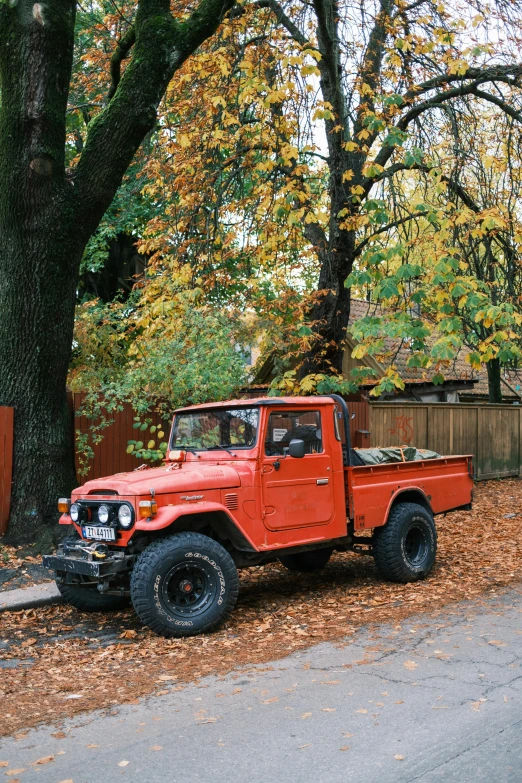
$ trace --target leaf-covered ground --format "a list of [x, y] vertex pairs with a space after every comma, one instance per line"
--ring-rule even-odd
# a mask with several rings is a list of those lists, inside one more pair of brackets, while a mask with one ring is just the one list
[[0, 593], [7, 590], [23, 588], [39, 583], [52, 580], [52, 572], [42, 566], [40, 556], [21, 555], [21, 548], [17, 548], [5, 546], [0, 543]]
[[238, 607], [225, 626], [213, 634], [182, 640], [165, 640], [142, 628], [131, 610], [109, 615], [83, 615], [66, 605], [0, 615], [0, 732], [10, 734], [44, 721], [48, 722], [96, 708], [109, 708], [152, 692], [160, 694], [191, 680], [274, 659], [319, 642], [340, 640], [367, 623], [399, 621], [412, 613], [431, 612], [451, 602], [472, 598], [522, 579], [522, 481], [515, 478], [477, 484], [473, 512], [457, 512], [438, 519], [439, 549], [436, 568], [427, 581], [406, 585], [386, 584], [378, 578], [371, 557], [337, 553], [323, 571], [314, 575], [293, 575], [277, 564], [242, 571]]

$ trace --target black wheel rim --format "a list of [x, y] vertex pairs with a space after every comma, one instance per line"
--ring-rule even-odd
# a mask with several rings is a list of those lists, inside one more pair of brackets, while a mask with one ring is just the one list
[[409, 528], [404, 539], [404, 554], [408, 564], [412, 567], [417, 568], [423, 565], [429, 553], [429, 542], [427, 532], [424, 527], [419, 523], [414, 522]]
[[161, 593], [162, 601], [165, 607], [170, 613], [179, 617], [192, 618], [205, 612], [214, 601], [218, 590], [217, 580], [212, 568], [203, 562], [189, 560], [173, 565], [162, 580]]

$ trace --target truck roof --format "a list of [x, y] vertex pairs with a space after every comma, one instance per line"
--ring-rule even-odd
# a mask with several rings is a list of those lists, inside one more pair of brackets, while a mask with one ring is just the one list
[[309, 396], [305, 397], [297, 396], [289, 397], [262, 397], [246, 399], [242, 399], [205, 403], [176, 409], [174, 413], [186, 412], [195, 410], [210, 409], [224, 407], [242, 407], [287, 405], [304, 405], [309, 406], [313, 404], [333, 404], [334, 400], [328, 396]]

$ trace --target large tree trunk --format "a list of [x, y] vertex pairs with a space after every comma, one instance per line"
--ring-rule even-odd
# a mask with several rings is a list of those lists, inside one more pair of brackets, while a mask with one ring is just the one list
[[493, 359], [486, 363], [488, 378], [488, 399], [490, 403], [502, 403], [501, 374], [501, 367], [499, 359]]
[[71, 238], [70, 205], [73, 187], [66, 181], [64, 167], [65, 117], [72, 60], [75, 7], [73, 0], [59, 0], [42, 6], [24, 1], [14, 8], [4, 6], [0, 12], [0, 34], [10, 42], [0, 47], [0, 64], [2, 83], [2, 107], [0, 122], [0, 404], [15, 408], [15, 427], [12, 504], [8, 540], [25, 543], [38, 537], [41, 530], [57, 521], [56, 501], [59, 495], [67, 495], [74, 485], [74, 464], [70, 422], [65, 385], [72, 340], [77, 272], [82, 250]]
[[[49, 0], [45, 4], [24, 0], [0, 3], [0, 81], [2, 97], [0, 116], [0, 404], [15, 408], [14, 470], [11, 513], [7, 540], [16, 543], [43, 540], [57, 521], [56, 499], [69, 493], [75, 482], [70, 413], [66, 397], [66, 377], [72, 344], [75, 302], [80, 262], [85, 246], [109, 206], [140, 143], [155, 124], [157, 107], [173, 74], [199, 45], [214, 32], [233, 0], [202, 0], [189, 17], [181, 22], [171, 17], [169, 0], [139, 0], [128, 46], [116, 49], [112, 70], [113, 82], [106, 108], [92, 121], [77, 169], [69, 175], [65, 170], [66, 112], [73, 57], [76, 0]], [[119, 63], [132, 46], [134, 54], [120, 81]]]
[[[42, 214], [35, 220], [28, 221], [31, 241], [19, 242], [4, 220], [6, 195], [0, 194], [0, 358], [0, 404], [11, 406], [15, 409], [14, 478], [9, 529], [6, 540], [21, 543], [35, 541], [42, 545], [46, 530], [57, 522], [56, 500], [61, 496], [68, 496], [75, 483], [71, 413], [66, 399], [66, 378], [72, 342], [76, 278], [71, 269], [79, 263], [70, 246], [58, 239], [50, 243], [48, 229], [41, 222]], [[22, 209], [19, 199], [12, 199], [11, 203]]]

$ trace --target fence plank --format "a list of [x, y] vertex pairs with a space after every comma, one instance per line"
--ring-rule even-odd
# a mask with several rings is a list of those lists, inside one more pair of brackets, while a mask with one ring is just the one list
[[521, 433], [522, 426], [520, 405], [479, 405], [456, 403], [411, 403], [407, 404], [387, 403], [374, 403], [370, 405], [371, 425], [371, 445], [379, 446], [411, 444], [421, 448], [428, 448], [443, 454], [473, 454], [476, 479], [483, 479], [521, 475], [522, 448]]
[[12, 479], [13, 433], [14, 411], [12, 408], [0, 407], [0, 535], [3, 535], [7, 530], [10, 508]]

